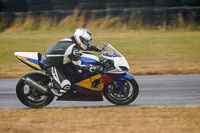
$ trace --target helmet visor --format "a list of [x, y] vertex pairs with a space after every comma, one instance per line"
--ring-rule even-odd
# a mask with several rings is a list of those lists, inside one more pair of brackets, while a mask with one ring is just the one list
[[92, 40], [87, 40], [84, 38], [80, 36], [80, 39], [82, 43], [88, 47], [92, 46], [91, 45]]

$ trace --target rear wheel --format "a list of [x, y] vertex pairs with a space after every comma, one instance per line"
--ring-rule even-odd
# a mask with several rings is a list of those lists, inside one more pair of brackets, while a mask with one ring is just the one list
[[118, 84], [117, 82], [109, 85], [104, 89], [103, 93], [106, 99], [110, 102], [117, 105], [125, 105], [129, 104], [134, 101], [137, 97], [139, 92], [139, 87], [135, 79], [131, 79], [133, 80], [128, 80], [118, 81]]
[[18, 83], [16, 87], [16, 93], [19, 100], [25, 105], [32, 108], [40, 108], [46, 106], [52, 102], [54, 98], [54, 96], [50, 94], [44, 94], [38, 91], [34, 88], [31, 87], [26, 84], [25, 84], [23, 79], [28, 77], [32, 79], [37, 82], [37, 83], [46, 87], [50, 80], [49, 77], [41, 73], [30, 73], [28, 74], [23, 76], [18, 82]]

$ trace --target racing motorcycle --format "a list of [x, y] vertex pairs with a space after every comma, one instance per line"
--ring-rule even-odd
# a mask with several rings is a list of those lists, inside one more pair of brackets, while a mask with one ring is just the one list
[[32, 108], [40, 108], [49, 105], [53, 101], [54, 97], [57, 97], [57, 100], [72, 101], [103, 101], [103, 96], [110, 102], [117, 105], [125, 105], [129, 104], [134, 101], [137, 97], [139, 92], [139, 88], [137, 83], [135, 79], [131, 74], [127, 73], [130, 68], [128, 63], [123, 55], [119, 52], [109, 43], [105, 43], [104, 48], [101, 53], [99, 57], [91, 53], [83, 52], [80, 58], [82, 64], [95, 66], [100, 65], [105, 69], [99, 73], [84, 73], [80, 74], [73, 66], [72, 64], [63, 65], [63, 73], [67, 76], [71, 83], [71, 89], [65, 93], [59, 93], [59, 91], [54, 88], [48, 88], [49, 83], [53, 80], [45, 71], [43, 65], [43, 56], [38, 52], [13, 52], [17, 59], [36, 70], [40, 72], [32, 72], [25, 75], [21, 77], [16, 86], [16, 93], [19, 100], [25, 105]]

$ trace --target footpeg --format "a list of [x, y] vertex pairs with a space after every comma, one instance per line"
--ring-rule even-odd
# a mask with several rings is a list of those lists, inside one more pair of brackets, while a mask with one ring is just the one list
[[70, 90], [71, 86], [72, 85], [66, 85], [62, 88], [66, 91]]
[[62, 90], [60, 90], [60, 93], [66, 93], [68, 91]]

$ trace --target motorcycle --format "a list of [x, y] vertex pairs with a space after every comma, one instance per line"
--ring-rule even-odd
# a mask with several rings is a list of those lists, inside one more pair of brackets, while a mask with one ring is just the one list
[[32, 72], [25, 75], [21, 77], [16, 86], [16, 93], [19, 100], [25, 105], [32, 108], [40, 108], [49, 105], [53, 100], [56, 96], [58, 101], [103, 101], [103, 96], [110, 102], [117, 105], [126, 105], [131, 103], [137, 98], [139, 91], [139, 87], [135, 79], [131, 74], [127, 73], [130, 69], [129, 65], [124, 56], [119, 52], [109, 43], [105, 43], [104, 48], [101, 52], [99, 57], [91, 53], [86, 52], [82, 52], [80, 59], [83, 63], [81, 64], [97, 66], [95, 65], [100, 65], [105, 69], [100, 73], [80, 73], [74, 68], [72, 64], [63, 65], [63, 72], [71, 82], [71, 89], [65, 93], [59, 93], [59, 91], [55, 92], [56, 89], [48, 87], [48, 84], [53, 80], [45, 71], [43, 65], [43, 56], [38, 52], [13, 52], [17, 59], [36, 70], [41, 72]]

